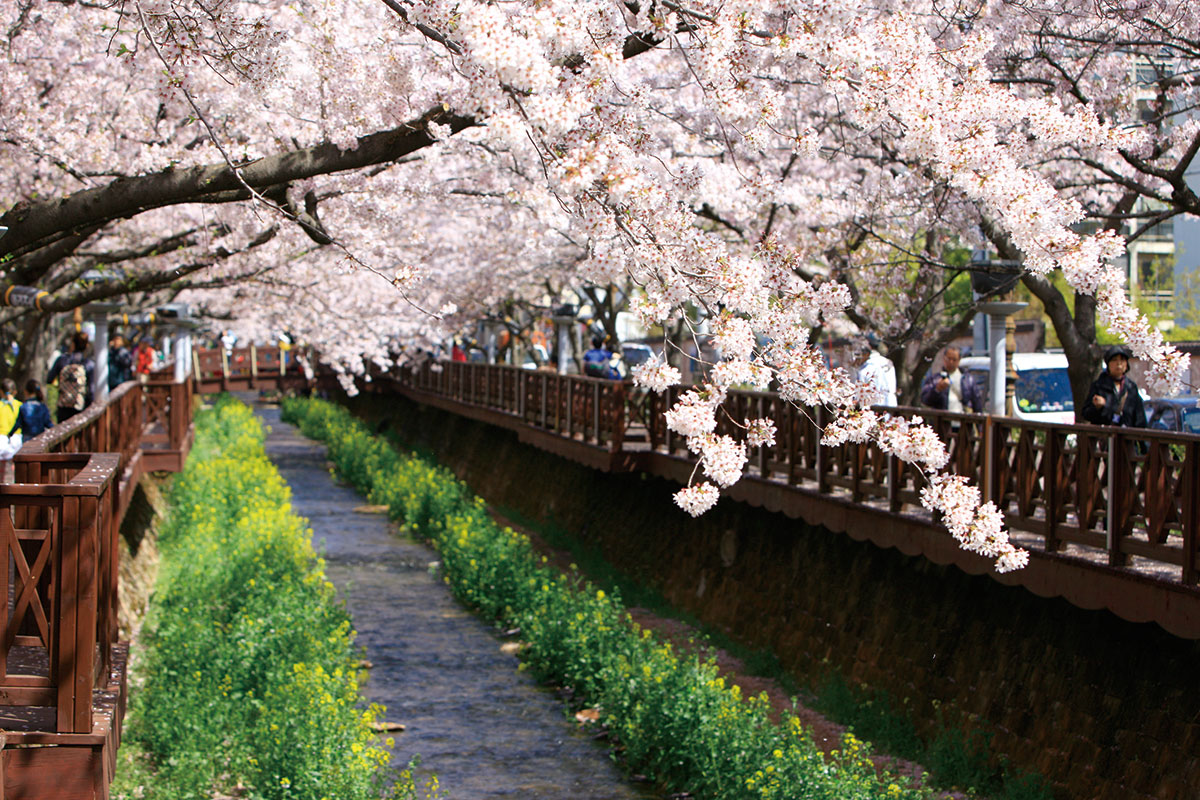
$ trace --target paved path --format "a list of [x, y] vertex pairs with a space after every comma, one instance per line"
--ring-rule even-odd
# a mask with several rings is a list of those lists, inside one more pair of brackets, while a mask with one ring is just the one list
[[422, 770], [437, 773], [443, 790], [454, 800], [490, 798], [613, 800], [654, 797], [625, 782], [603, 746], [582, 732], [566, 717], [562, 702], [517, 669], [517, 659], [500, 651], [501, 642], [492, 629], [466, 611], [427, 567], [438, 557], [435, 551], [396, 532], [383, 515], [355, 513], [353, 509], [367, 502], [351, 489], [335, 483], [327, 470], [324, 447], [300, 436], [293, 427], [280, 422], [278, 408], [258, 407], [257, 414], [272, 429], [266, 441], [266, 452], [292, 488], [294, 510], [309, 519], [317, 546], [324, 549], [329, 577], [344, 598], [368, 660], [374, 664], [365, 693], [370, 700], [388, 706], [387, 719], [404, 723], [408, 730], [397, 735], [392, 763], [401, 767], [416, 753], [423, 759]]

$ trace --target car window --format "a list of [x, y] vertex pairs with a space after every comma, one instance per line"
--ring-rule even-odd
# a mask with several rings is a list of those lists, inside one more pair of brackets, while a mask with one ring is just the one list
[[1200, 408], [1194, 407], [1183, 410], [1183, 419], [1182, 430], [1187, 433], [1200, 434]]
[[1018, 373], [1015, 388], [1015, 399], [1018, 407], [1024, 413], [1074, 411], [1073, 397], [1066, 368], [1043, 369], [1023, 370]]
[[1163, 406], [1155, 409], [1149, 423], [1149, 427], [1154, 429], [1171, 431], [1178, 430], [1177, 425], [1177, 418], [1174, 409], [1169, 406]]
[[623, 350], [622, 355], [628, 366], [632, 367], [641, 365], [650, 359], [652, 352], [649, 348], [639, 348], [627, 346]]

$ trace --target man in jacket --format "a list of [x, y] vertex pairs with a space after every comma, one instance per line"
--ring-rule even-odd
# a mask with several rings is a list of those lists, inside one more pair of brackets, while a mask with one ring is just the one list
[[982, 391], [973, 377], [959, 369], [961, 350], [953, 345], [943, 350], [943, 366], [940, 372], [928, 374], [923, 382], [920, 395], [923, 403], [931, 408], [959, 413], [983, 413], [983, 400]]
[[1132, 352], [1125, 345], [1114, 345], [1107, 348], [1104, 355], [1106, 368], [1091, 385], [1082, 413], [1085, 420], [1094, 424], [1146, 428], [1147, 421], [1139, 389], [1134, 381], [1126, 375]]
[[133, 358], [131, 353], [125, 345], [124, 337], [120, 334], [115, 334], [110, 341], [108, 359], [109, 367], [108, 382], [110, 391], [115, 389], [123, 383], [133, 379]]

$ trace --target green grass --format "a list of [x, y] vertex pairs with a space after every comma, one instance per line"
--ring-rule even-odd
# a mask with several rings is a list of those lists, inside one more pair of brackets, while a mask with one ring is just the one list
[[701, 646], [721, 649], [742, 662], [748, 675], [774, 680], [791, 696], [802, 694], [802, 687], [771, 650], [749, 648], [720, 630], [708, 625], [698, 618], [676, 608], [657, 590], [612, 565], [597, 548], [581, 541], [561, 526], [532, 519], [518, 511], [507, 507], [498, 507], [496, 512], [527, 530], [534, 532], [551, 548], [568, 552], [579, 571], [598, 587], [620, 596], [628, 607], [643, 608], [660, 617], [678, 620], [696, 631]]
[[1041, 776], [1014, 770], [1005, 759], [995, 756], [990, 749], [990, 737], [937, 721], [933, 737], [922, 737], [918, 732], [913, 711], [906, 700], [898, 700], [884, 690], [851, 686], [840, 673], [830, 670], [814, 689], [814, 706], [832, 719], [848, 727], [893, 755], [920, 763], [929, 770], [933, 787], [960, 791], [994, 800], [1051, 800], [1052, 795]]
[[382, 709], [363, 706], [350, 623], [312, 548], [306, 521], [291, 512], [290, 491], [263, 452], [263, 430], [246, 406], [224, 397], [197, 417], [196, 444], [170, 495], [170, 511], [159, 541], [164, 558], [145, 633], [141, 667], [145, 687], [135, 691], [115, 796], [178, 800], [210, 797], [218, 791], [261, 800], [363, 800], [379, 797], [389, 754], [375, 738], [369, 724]]

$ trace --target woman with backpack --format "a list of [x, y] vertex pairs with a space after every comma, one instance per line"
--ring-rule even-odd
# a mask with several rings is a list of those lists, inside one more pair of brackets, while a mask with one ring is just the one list
[[56, 413], [56, 419], [60, 424], [82, 410], [92, 401], [92, 387], [94, 368], [94, 362], [85, 356], [90, 340], [86, 333], [76, 332], [72, 338], [72, 351], [68, 354], [60, 355], [53, 365], [47, 377], [46, 384], [58, 381], [58, 395]]

